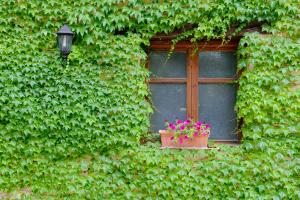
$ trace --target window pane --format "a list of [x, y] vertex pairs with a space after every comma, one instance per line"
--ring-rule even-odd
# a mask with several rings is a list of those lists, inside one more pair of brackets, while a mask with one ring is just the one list
[[236, 86], [232, 84], [199, 84], [199, 111], [200, 115], [199, 117], [200, 121], [203, 121], [211, 124], [212, 128], [211, 129], [211, 134], [210, 139], [227, 140], [237, 140], [236, 129], [236, 114], [234, 110], [235, 101], [236, 97]]
[[237, 58], [236, 57], [235, 52], [226, 52], [214, 51], [216, 52], [210, 51], [199, 52], [199, 77], [204, 78], [210, 78], [219, 77], [228, 78], [233, 77], [236, 73]]
[[159, 130], [164, 129], [164, 120], [167, 119], [170, 121], [174, 121], [177, 118], [184, 119], [186, 115], [186, 84], [151, 84], [150, 87], [154, 109], [154, 113], [151, 118], [151, 130], [156, 132]]
[[165, 77], [182, 78], [186, 77], [186, 53], [184, 52], [174, 52], [172, 53], [170, 58], [168, 58], [168, 52], [151, 52], [150, 55], [150, 70], [152, 74], [152, 77]]

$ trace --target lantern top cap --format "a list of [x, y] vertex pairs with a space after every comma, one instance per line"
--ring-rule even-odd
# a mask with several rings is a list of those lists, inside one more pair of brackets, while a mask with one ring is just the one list
[[68, 35], [74, 35], [74, 34], [67, 25], [68, 24], [64, 24], [57, 33], [57, 35], [67, 34]]

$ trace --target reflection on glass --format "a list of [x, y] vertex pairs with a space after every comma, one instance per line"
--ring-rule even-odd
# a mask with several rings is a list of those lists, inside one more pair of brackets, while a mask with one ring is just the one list
[[232, 78], [236, 73], [237, 60], [235, 52], [230, 52], [210, 51], [199, 52], [199, 77], [204, 78], [215, 78], [219, 77], [228, 78]]
[[170, 52], [151, 52], [150, 55], [150, 70], [152, 74], [152, 77], [161, 77], [172, 78], [170, 77], [177, 78], [182, 78], [186, 77], [186, 53], [184, 52], [173, 52], [169, 58], [168, 57], [168, 53]]
[[186, 84], [150, 84], [150, 88], [154, 110], [154, 112], [151, 118], [151, 130], [156, 132], [161, 129], [164, 129], [164, 120], [167, 119], [173, 122], [176, 118], [180, 119], [184, 119], [186, 115]]
[[210, 139], [227, 140], [237, 140], [236, 131], [236, 114], [234, 110], [234, 107], [236, 99], [236, 86], [231, 84], [199, 84], [199, 113], [200, 113], [199, 117], [200, 121], [204, 121], [211, 124], [212, 130]]

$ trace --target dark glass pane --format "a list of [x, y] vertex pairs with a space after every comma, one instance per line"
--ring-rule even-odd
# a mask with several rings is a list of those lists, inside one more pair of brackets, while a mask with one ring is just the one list
[[156, 132], [160, 130], [164, 129], [164, 120], [167, 119], [170, 121], [174, 121], [177, 118], [184, 119], [186, 115], [186, 84], [150, 84], [150, 88], [152, 96], [152, 100], [154, 105], [154, 113], [151, 118], [151, 130]]
[[227, 140], [237, 140], [236, 131], [236, 114], [234, 108], [236, 97], [236, 86], [231, 84], [199, 84], [199, 113], [200, 113], [199, 117], [200, 121], [203, 121], [211, 124], [212, 128], [211, 129], [211, 134], [210, 139]]
[[64, 52], [69, 52], [71, 51], [72, 39], [72, 35], [62, 35], [64, 36], [59, 36], [59, 49]]
[[236, 52], [221, 52], [216, 51], [214, 52], [210, 51], [206, 51], [204, 52], [200, 52], [199, 55], [199, 77], [206, 78], [211, 78], [218, 77], [229, 78], [234, 76], [236, 72], [237, 60], [235, 53]]
[[152, 74], [152, 77], [165, 77], [182, 78], [186, 77], [186, 53], [184, 52], [174, 52], [172, 53], [170, 58], [168, 58], [168, 52], [151, 52], [150, 55], [150, 70]]

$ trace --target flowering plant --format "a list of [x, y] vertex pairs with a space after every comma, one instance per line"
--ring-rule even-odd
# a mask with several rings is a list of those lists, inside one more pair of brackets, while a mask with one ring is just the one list
[[184, 139], [188, 139], [191, 138], [196, 137], [199, 135], [205, 136], [209, 136], [210, 134], [210, 126], [208, 123], [200, 122], [202, 121], [195, 122], [191, 119], [187, 119], [185, 120], [176, 120], [176, 122], [174, 123], [170, 123], [170, 122], [166, 120], [165, 123], [166, 128], [168, 131], [173, 133], [173, 135], [170, 139], [170, 140], [179, 141], [180, 144], [182, 144]]

